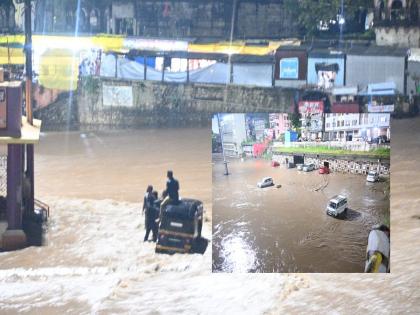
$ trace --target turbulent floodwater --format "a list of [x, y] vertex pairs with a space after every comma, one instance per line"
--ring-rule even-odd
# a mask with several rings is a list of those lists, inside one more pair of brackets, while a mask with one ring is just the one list
[[[224, 176], [224, 166], [222, 161], [215, 162], [213, 169], [213, 271], [242, 272], [363, 272], [368, 233], [374, 224], [382, 223], [389, 215], [389, 182], [366, 183], [365, 176], [335, 173], [328, 175], [321, 175], [316, 171], [307, 173], [283, 167], [273, 168], [268, 161], [251, 159], [246, 161], [234, 160], [229, 163], [230, 176]], [[348, 197], [349, 209], [346, 216], [338, 219], [326, 215], [325, 208], [330, 198], [338, 193]], [[281, 189], [274, 186], [261, 189], [255, 184], [267, 176], [273, 177], [275, 185], [281, 184]]]
[[[391, 196], [391, 274], [384, 275], [348, 274], [211, 274], [211, 255], [208, 249], [205, 255], [172, 256], [154, 255], [153, 244], [142, 242], [144, 220], [139, 215], [139, 198], [150, 179], [134, 175], [124, 169], [132, 167], [125, 160], [135, 161], [144, 167], [136, 166], [139, 171], [161, 161], [155, 155], [165, 158], [171, 153], [177, 164], [199, 163], [208, 173], [199, 181], [194, 182], [203, 189], [190, 184], [191, 192], [185, 190], [190, 178], [182, 176], [182, 171], [170, 164], [181, 183], [182, 194], [203, 198], [207, 208], [211, 207], [210, 135], [205, 131], [189, 131], [169, 130], [153, 141], [161, 149], [134, 148], [142, 143], [134, 137], [140, 133], [123, 132], [126, 138], [115, 140], [103, 134], [95, 133], [87, 140], [73, 134], [67, 140], [60, 134], [46, 134], [37, 150], [37, 195], [52, 206], [51, 224], [48, 234], [48, 245], [41, 248], [31, 248], [11, 253], [0, 253], [0, 314], [61, 314], [66, 312], [73, 314], [113, 314], [117, 313], [154, 314], [383, 314], [420, 313], [420, 240], [420, 165], [416, 159], [420, 154], [420, 119], [393, 121]], [[185, 143], [182, 147], [195, 157], [184, 161], [188, 154], [176, 159], [179, 154], [162, 149], [161, 144], [171, 140]], [[78, 165], [94, 166], [98, 173], [79, 174]], [[103, 179], [108, 171], [112, 174], [122, 173], [116, 182]], [[163, 186], [161, 170], [155, 169], [156, 179], [152, 183]], [[137, 143], [121, 153], [113, 147], [121, 148], [121, 140], [128, 146], [132, 142]], [[102, 155], [123, 163], [116, 165], [106, 158], [101, 162]], [[204, 231], [206, 238], [211, 233], [208, 221]], [[126, 176], [139, 182], [129, 184]], [[194, 138], [183, 141], [181, 134]], [[195, 167], [194, 178], [201, 177]], [[131, 157], [130, 150], [136, 151], [136, 157]], [[117, 184], [125, 185], [118, 189]]]

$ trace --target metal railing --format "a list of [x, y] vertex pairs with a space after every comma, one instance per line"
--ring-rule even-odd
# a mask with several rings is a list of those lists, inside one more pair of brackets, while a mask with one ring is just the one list
[[46, 213], [46, 217], [47, 219], [50, 215], [50, 206], [45, 203], [37, 199], [35, 199], [34, 202], [35, 206], [40, 208], [42, 213]]

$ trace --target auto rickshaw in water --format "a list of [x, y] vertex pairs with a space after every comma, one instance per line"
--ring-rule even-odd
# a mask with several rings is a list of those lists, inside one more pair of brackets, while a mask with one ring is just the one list
[[176, 204], [170, 204], [162, 209], [161, 218], [158, 233], [158, 237], [155, 250], [156, 253], [167, 253], [171, 254], [176, 253], [189, 253], [194, 252], [194, 248], [200, 240], [201, 236], [203, 221], [203, 205], [201, 201], [193, 199], [182, 199]]

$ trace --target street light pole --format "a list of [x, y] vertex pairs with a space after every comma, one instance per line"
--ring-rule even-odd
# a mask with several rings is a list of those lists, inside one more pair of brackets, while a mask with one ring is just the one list
[[218, 123], [219, 132], [221, 139], [222, 149], [223, 161], [225, 167], [225, 171], [224, 175], [229, 175], [229, 173], [226, 158], [224, 149], [223, 134], [220, 121], [220, 115], [221, 114], [217, 113], [217, 117]]
[[[26, 62], [25, 66], [26, 70], [25, 95], [26, 105], [26, 112], [27, 122], [31, 125], [33, 125], [32, 104], [32, 75], [33, 77], [32, 68], [32, 26], [31, 15], [32, 13], [31, 0], [25, 0], [25, 12], [25, 52]], [[26, 144], [26, 154], [27, 162], [26, 160], [27, 173], [26, 175], [30, 183], [30, 195], [26, 210], [30, 213], [34, 212], [34, 144]]]
[[27, 120], [29, 124], [33, 125], [32, 108], [32, 99], [31, 95], [32, 89], [32, 36], [31, 23], [32, 25], [31, 18], [31, 0], [25, 0], [24, 9], [25, 9], [24, 13], [25, 19], [25, 54], [26, 60], [25, 64], [26, 74], [25, 90], [26, 112]]

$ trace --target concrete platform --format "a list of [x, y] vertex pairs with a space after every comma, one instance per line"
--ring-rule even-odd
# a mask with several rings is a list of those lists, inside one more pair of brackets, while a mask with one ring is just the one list
[[1, 242], [1, 246], [0, 246], [3, 251], [9, 251], [16, 250], [24, 248], [27, 244], [27, 240], [25, 232], [22, 230], [6, 230], [2, 235]]
[[41, 121], [36, 119], [33, 119], [33, 125], [30, 125], [27, 121], [26, 117], [22, 116], [22, 118], [21, 137], [17, 138], [9, 137], [0, 137], [0, 144], [35, 144], [39, 142], [40, 133], [41, 127]]

